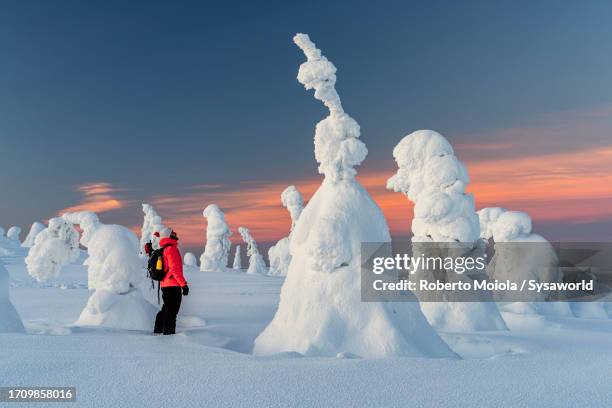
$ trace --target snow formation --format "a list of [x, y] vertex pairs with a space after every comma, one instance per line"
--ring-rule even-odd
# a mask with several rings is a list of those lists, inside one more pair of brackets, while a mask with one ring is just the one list
[[247, 274], [266, 274], [268, 271], [264, 260], [262, 256], [259, 252], [256, 241], [252, 236], [247, 228], [240, 226], [238, 230], [243, 240], [247, 246], [247, 256], [249, 259], [249, 265], [247, 270]]
[[[147, 242], [151, 242], [154, 249], [159, 249], [159, 241], [163, 232], [169, 229], [163, 224], [162, 219], [150, 204], [143, 203], [142, 208], [144, 215], [143, 224], [141, 230], [141, 235], [139, 249], [142, 258], [147, 256], [144, 251], [144, 247]], [[157, 232], [160, 232], [160, 237], [153, 235]]]
[[[484, 249], [479, 243], [479, 219], [475, 211], [473, 195], [466, 193], [469, 178], [466, 168], [455, 155], [451, 145], [441, 134], [431, 130], [418, 130], [404, 137], [392, 151], [399, 170], [387, 182], [388, 189], [405, 194], [415, 204], [412, 225], [413, 238], [412, 239], [414, 253], [431, 252], [428, 256], [476, 257], [484, 255]], [[470, 331], [505, 330], [506, 326], [496, 304], [490, 301], [490, 294], [483, 292], [483, 302], [453, 302], [452, 298], [456, 294], [438, 291], [434, 293], [417, 291], [417, 295], [421, 301], [421, 306], [430, 323], [439, 330], [450, 331]], [[473, 279], [470, 271], [460, 274], [452, 270], [430, 271], [420, 270], [415, 275], [416, 279], [442, 279], [448, 282]], [[448, 248], [436, 248], [430, 243], [450, 243]]]
[[74, 262], [78, 259], [80, 253], [79, 246], [79, 233], [74, 229], [72, 224], [61, 218], [51, 218], [47, 227], [37, 234], [34, 243], [31, 247], [25, 260], [28, 272], [31, 276], [39, 282], [44, 282], [52, 278], [58, 278], [62, 266]]
[[[268, 254], [270, 265], [269, 275], [278, 276], [286, 276], [291, 261], [290, 246], [291, 234], [281, 239], [273, 246], [269, 249]], [[292, 221], [291, 228], [292, 232], [303, 209], [303, 201], [302, 196], [295, 186], [289, 186], [281, 193], [281, 201], [284, 207], [288, 209]]]
[[216, 204], [209, 204], [203, 212], [203, 216], [207, 219], [206, 242], [205, 249], [200, 258], [200, 270], [210, 272], [222, 272], [227, 270], [229, 252], [231, 244], [229, 238], [232, 234], [225, 220], [224, 214]]
[[29, 248], [33, 246], [35, 242], [35, 240], [38, 234], [43, 231], [46, 227], [42, 223], [38, 222], [34, 222], [31, 226], [31, 227], [25, 239], [22, 244], [23, 247]]
[[[492, 238], [494, 242], [495, 254], [487, 268], [487, 274], [491, 280], [497, 279], [501, 281], [510, 280], [519, 282], [523, 280], [534, 280], [538, 282], [561, 282], [563, 277], [558, 267], [558, 259], [552, 247], [545, 238], [532, 232], [532, 221], [528, 214], [520, 211], [511, 211], [498, 207], [479, 209], [478, 214], [481, 225], [481, 239], [487, 241]], [[572, 316], [572, 312], [567, 302], [545, 302], [545, 297], [543, 293], [533, 302], [515, 302], [503, 305], [503, 309], [521, 314], [538, 314], [558, 316]], [[532, 296], [539, 296], [536, 292]]]
[[291, 235], [291, 261], [286, 279], [281, 290], [279, 307], [272, 321], [255, 341], [254, 353], [266, 355], [283, 352], [296, 352], [307, 355], [335, 356], [350, 353], [364, 357], [380, 357], [396, 355], [450, 357], [456, 356], [428, 324], [417, 303], [393, 303], [361, 302], [360, 273], [361, 264], [360, 253], [361, 242], [390, 242], [388, 226], [380, 209], [354, 177], [356, 173], [354, 166], [360, 164], [367, 154], [367, 148], [359, 139], [359, 125], [343, 110], [335, 88], [336, 68], [315, 46], [306, 34], [297, 34], [293, 40], [305, 53], [307, 60], [300, 67], [298, 79], [306, 88], [315, 90], [315, 98], [321, 100], [329, 108], [330, 114], [316, 126], [315, 143], [315, 156], [319, 164], [319, 171], [325, 175], [323, 183], [303, 210]]
[[139, 286], [144, 283], [145, 271], [139, 253], [139, 241], [135, 234], [125, 227], [118, 225], [108, 225], [101, 223], [95, 213], [85, 211], [74, 213], [63, 214], [64, 219], [82, 228], [81, 244], [87, 248], [88, 256], [84, 264], [88, 267], [88, 288], [94, 290], [86, 306], [75, 324], [83, 326], [101, 326], [121, 329], [144, 330], [150, 330], [157, 309], [145, 299]]
[[237, 244], [236, 248], [233, 261], [233, 269], [236, 270], [240, 270], [242, 269], [241, 250], [241, 246]]
[[9, 275], [1, 260], [0, 262], [0, 333], [20, 333], [25, 331], [25, 330], [20, 317], [10, 300], [9, 291]]

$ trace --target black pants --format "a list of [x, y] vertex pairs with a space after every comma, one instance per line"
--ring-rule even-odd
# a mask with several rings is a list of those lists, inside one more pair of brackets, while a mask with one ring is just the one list
[[154, 333], [162, 333], [165, 335], [175, 334], [176, 328], [176, 319], [180, 308], [182, 297], [182, 291], [180, 287], [176, 286], [161, 288], [162, 293], [163, 305], [161, 311], [156, 316], [154, 331]]

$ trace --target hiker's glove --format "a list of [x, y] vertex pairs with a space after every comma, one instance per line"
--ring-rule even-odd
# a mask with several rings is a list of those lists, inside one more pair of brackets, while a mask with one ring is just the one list
[[186, 296], [189, 294], [189, 287], [186, 285], [182, 287], [182, 293], [185, 297]]
[[152, 244], [151, 242], [147, 242], [144, 247], [145, 253], [148, 255], [150, 255], [153, 250]]

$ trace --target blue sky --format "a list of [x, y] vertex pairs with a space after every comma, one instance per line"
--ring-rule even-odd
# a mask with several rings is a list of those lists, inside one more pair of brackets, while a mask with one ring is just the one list
[[[402, 136], [418, 128], [433, 128], [446, 135], [453, 144], [506, 143], [504, 129], [533, 128], [564, 117], [566, 112], [595, 111], [612, 103], [612, 2], [517, 1], [513, 2], [405, 2], [327, 1], [301, 2], [3, 1], [0, 17], [0, 135], [1, 225], [29, 225], [34, 219], [45, 219], [83, 199], [77, 186], [97, 182], [110, 183], [118, 196], [136, 202], [160, 195], [183, 194], [195, 185], [213, 184], [235, 189], [247, 182], [281, 182], [317, 174], [312, 151], [313, 128], [326, 112], [294, 79], [303, 57], [290, 39], [297, 32], [307, 32], [338, 68], [338, 87], [346, 110], [362, 124], [362, 136], [370, 151], [362, 171], [388, 169], [392, 164], [391, 150]], [[609, 123], [583, 136], [571, 131], [543, 140], [536, 149], [562, 152], [611, 144]], [[533, 152], [528, 143], [521, 148], [494, 151], [501, 159]], [[136, 204], [108, 218], [121, 221], [138, 213]], [[465, 160], [477, 160], [493, 153], [465, 149]]]

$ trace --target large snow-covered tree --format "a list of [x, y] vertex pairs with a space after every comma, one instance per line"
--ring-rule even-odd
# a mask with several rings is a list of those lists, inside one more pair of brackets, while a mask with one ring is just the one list
[[44, 282], [59, 275], [62, 266], [77, 260], [80, 254], [79, 245], [79, 235], [71, 223], [61, 218], [57, 217], [49, 220], [47, 227], [37, 234], [33, 244], [30, 248], [27, 256], [25, 260], [28, 272], [33, 278], [40, 282]]
[[64, 220], [79, 226], [82, 231], [80, 242], [87, 249], [88, 257], [85, 262], [88, 270], [88, 287], [93, 291], [84, 310], [75, 324], [86, 326], [101, 326], [124, 329], [145, 330], [150, 329], [157, 310], [152, 304], [145, 299], [140, 288], [146, 275], [139, 253], [139, 241], [135, 234], [127, 228], [119, 225], [106, 225], [101, 222], [95, 213], [84, 211], [73, 213], [67, 213], [62, 216]]
[[25, 331], [23, 324], [16, 310], [10, 300], [9, 291], [9, 276], [7, 271], [2, 262], [0, 260], [0, 333], [19, 333]]
[[249, 265], [247, 270], [247, 274], [266, 274], [268, 271], [263, 258], [259, 252], [256, 241], [252, 236], [247, 228], [240, 226], [238, 230], [240, 234], [247, 247], [247, 256], [249, 260]]
[[203, 216], [207, 219], [206, 240], [205, 248], [200, 258], [200, 270], [208, 272], [223, 272], [227, 270], [229, 252], [231, 243], [229, 238], [232, 234], [225, 220], [224, 214], [218, 206], [214, 204], [209, 204], [203, 212]]
[[298, 80], [308, 89], [314, 89], [315, 98], [322, 101], [329, 110], [329, 115], [317, 124], [315, 134], [315, 157], [324, 176], [323, 182], [301, 213], [293, 231], [291, 241], [291, 261], [286, 279], [282, 287], [278, 309], [272, 321], [255, 341], [254, 354], [267, 354], [295, 351], [303, 354], [332, 356], [346, 352], [366, 357], [379, 357], [395, 355], [450, 357], [455, 355], [429, 325], [416, 303], [361, 302], [360, 271], [361, 267], [360, 252], [362, 242], [390, 242], [389, 230], [382, 212], [362, 186], [355, 179], [355, 166], [360, 164], [367, 155], [367, 147], [359, 140], [360, 130], [358, 123], [345, 112], [335, 88], [336, 68], [316, 47], [306, 34], [297, 34], [293, 39], [308, 58], [299, 68]]
[[[143, 224], [141, 228], [141, 233], [139, 251], [142, 258], [146, 257], [144, 250], [145, 243], [151, 242], [154, 249], [158, 249], [160, 237], [158, 236], [168, 229], [163, 223], [162, 218], [150, 204], [143, 203], [142, 208], [144, 215]], [[160, 234], [155, 235], [156, 232]]]
[[286, 276], [291, 261], [290, 246], [291, 234], [303, 209], [303, 201], [302, 196], [295, 186], [288, 186], [281, 194], [281, 203], [289, 212], [291, 219], [291, 224], [290, 235], [279, 240], [274, 246], [270, 247], [268, 254], [270, 264], [269, 275], [276, 276]]
[[[425, 253], [429, 256], [445, 258], [449, 256], [454, 258], [469, 256], [474, 258], [485, 255], [483, 248], [479, 243], [479, 220], [475, 211], [473, 195], [465, 193], [469, 180], [466, 168], [456, 157], [450, 143], [439, 133], [429, 130], [419, 130], [404, 137], [393, 150], [393, 155], [398, 166], [398, 172], [387, 181], [387, 188], [405, 194], [407, 198], [415, 203], [412, 225], [413, 253]], [[490, 292], [483, 293], [482, 302], [461, 302], [456, 299], [455, 294], [441, 291], [430, 292], [416, 290], [422, 309], [431, 324], [439, 330], [450, 331], [505, 330], [506, 326], [496, 304], [491, 301]], [[415, 279], [442, 280], [447, 282], [460, 281], [471, 281], [473, 271], [463, 271], [459, 274], [454, 270], [426, 270], [420, 269], [413, 275]]]
[[241, 246], [237, 244], [235, 251], [232, 268], [235, 270], [241, 270], [242, 268], [241, 250]]
[[27, 235], [22, 244], [23, 247], [29, 248], [33, 246], [35, 242], [36, 236], [46, 228], [45, 225], [39, 222], [34, 222], [31, 226], [29, 231]]

